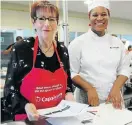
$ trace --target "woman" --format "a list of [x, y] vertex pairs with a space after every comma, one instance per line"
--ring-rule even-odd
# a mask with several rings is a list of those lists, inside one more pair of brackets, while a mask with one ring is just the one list
[[81, 87], [75, 89], [76, 100], [81, 103], [87, 103], [92, 106], [96, 106], [103, 102], [111, 102], [115, 108], [121, 108], [122, 98], [120, 92], [121, 89], [123, 85], [124, 85], [130, 74], [129, 62], [127, 57], [125, 54], [125, 50], [124, 46], [120, 40], [119, 39], [108, 34], [104, 31], [107, 29], [109, 17], [110, 17], [109, 7], [109, 3], [108, 2], [98, 1], [92, 1], [89, 5], [89, 15], [90, 23], [91, 27], [88, 32], [73, 40], [69, 46], [69, 54], [71, 66], [71, 76], [76, 85]]
[[61, 45], [62, 44], [55, 40], [55, 36], [57, 31], [57, 27], [59, 16], [58, 8], [50, 3], [46, 1], [40, 1], [34, 3], [31, 8], [31, 16], [33, 25], [36, 31], [37, 36], [35, 40], [31, 39], [23, 40], [25, 41], [14, 45], [13, 49], [12, 54], [11, 60], [9, 64], [5, 87], [4, 89], [4, 93], [6, 100], [4, 100], [4, 104], [5, 111], [10, 112], [11, 115], [17, 119], [27, 118], [22, 114], [26, 113], [30, 121], [31, 120], [39, 120], [39, 115], [37, 109], [53, 107], [59, 104], [62, 99], [70, 100], [74, 100], [72, 92], [72, 82], [70, 77], [69, 60], [68, 52], [65, 46]]

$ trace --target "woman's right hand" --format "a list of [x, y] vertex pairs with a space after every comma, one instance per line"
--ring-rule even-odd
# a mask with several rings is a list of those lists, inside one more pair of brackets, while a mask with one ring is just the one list
[[27, 103], [25, 106], [25, 110], [27, 114], [27, 116], [30, 122], [31, 121], [37, 121], [39, 119], [39, 115], [36, 108], [34, 104], [30, 103]]
[[92, 87], [88, 89], [87, 92], [88, 100], [88, 104], [92, 106], [98, 106], [99, 104], [99, 100], [98, 95], [95, 88], [93, 87]]

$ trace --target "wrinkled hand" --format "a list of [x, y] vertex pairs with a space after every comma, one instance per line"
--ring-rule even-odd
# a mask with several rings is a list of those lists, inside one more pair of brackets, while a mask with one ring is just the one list
[[27, 114], [29, 121], [37, 121], [39, 119], [39, 115], [36, 108], [34, 104], [30, 103], [27, 103], [25, 106], [25, 110]]
[[99, 104], [99, 100], [98, 95], [95, 88], [94, 87], [90, 87], [92, 88], [88, 89], [87, 93], [88, 97], [88, 104], [92, 106], [98, 106]]
[[120, 89], [121, 88], [113, 87], [110, 92], [106, 101], [106, 103], [112, 102], [110, 103], [112, 103], [114, 108], [121, 109], [122, 107], [122, 101], [123, 101], [121, 96]]
[[66, 100], [71, 101], [75, 101], [74, 97], [72, 92], [68, 92], [67, 94], [66, 92], [65, 99]]

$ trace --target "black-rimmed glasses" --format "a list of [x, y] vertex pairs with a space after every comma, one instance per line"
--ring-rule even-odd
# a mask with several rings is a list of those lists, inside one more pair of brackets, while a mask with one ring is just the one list
[[57, 18], [55, 17], [47, 17], [49, 18], [43, 17], [36, 17], [35, 19], [39, 21], [40, 23], [44, 23], [47, 19], [50, 23], [56, 22], [54, 21], [57, 21]]

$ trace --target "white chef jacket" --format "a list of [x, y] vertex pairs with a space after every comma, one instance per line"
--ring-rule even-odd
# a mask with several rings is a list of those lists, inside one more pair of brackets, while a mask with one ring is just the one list
[[105, 35], [101, 37], [97, 36], [91, 29], [86, 33], [73, 40], [70, 44], [68, 48], [70, 60], [71, 74], [72, 79], [74, 76], [79, 75], [85, 80], [91, 84], [92, 86], [96, 88], [98, 95], [100, 100], [104, 100], [107, 98], [110, 91], [117, 76], [119, 75], [123, 75], [129, 77], [130, 75], [130, 69], [129, 64], [130, 66], [130, 61], [126, 52], [124, 45], [121, 40], [115, 37], [108, 34], [105, 34]]

